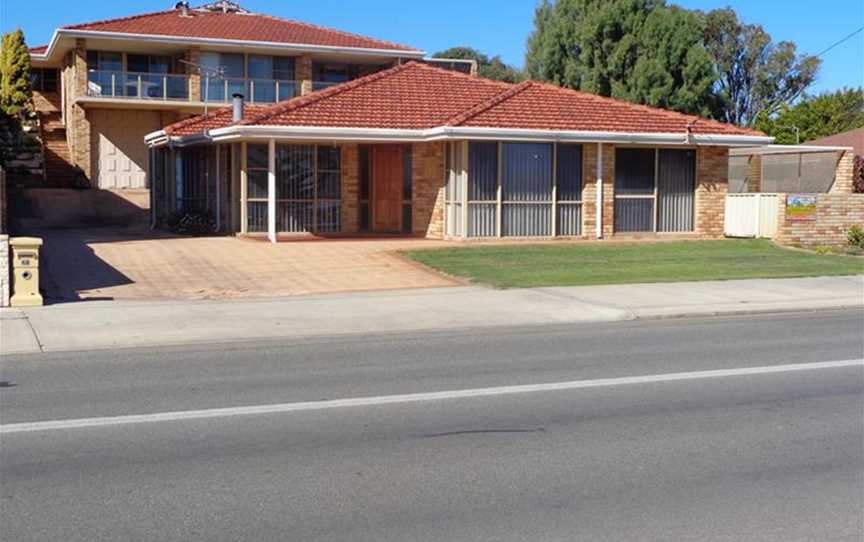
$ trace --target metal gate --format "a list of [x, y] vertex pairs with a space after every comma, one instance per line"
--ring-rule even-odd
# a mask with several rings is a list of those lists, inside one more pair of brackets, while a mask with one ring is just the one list
[[773, 238], [776, 233], [779, 198], [779, 194], [753, 193], [738, 193], [734, 194], [727, 194], [725, 202], [724, 233], [728, 237]]

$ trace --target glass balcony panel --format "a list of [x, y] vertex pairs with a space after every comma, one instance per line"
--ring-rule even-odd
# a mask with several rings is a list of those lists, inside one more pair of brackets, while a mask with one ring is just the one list
[[88, 74], [88, 82], [87, 95], [92, 96], [133, 98], [159, 100], [188, 100], [189, 96], [187, 76], [178, 74], [140, 73], [90, 70]]

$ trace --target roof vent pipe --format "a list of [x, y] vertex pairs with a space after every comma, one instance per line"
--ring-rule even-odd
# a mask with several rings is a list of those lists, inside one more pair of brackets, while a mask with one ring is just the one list
[[233, 100], [232, 103], [233, 107], [233, 111], [232, 120], [235, 122], [241, 121], [244, 116], [244, 95], [237, 93], [232, 95]]
[[176, 3], [174, 8], [180, 10], [180, 17], [189, 17], [189, 5], [188, 1], [183, 0]]

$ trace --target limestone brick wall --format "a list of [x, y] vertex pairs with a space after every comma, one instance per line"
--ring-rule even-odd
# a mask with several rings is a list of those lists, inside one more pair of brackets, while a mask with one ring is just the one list
[[728, 191], [728, 149], [724, 147], [699, 147], [697, 155], [696, 187], [695, 194], [695, 233], [703, 237], [720, 238], [724, 235], [725, 198]]
[[748, 161], [747, 186], [748, 192], [755, 193], [761, 192], [762, 162], [762, 155], [750, 155]]
[[840, 155], [835, 171], [835, 180], [830, 190], [831, 193], [853, 194], [853, 185], [854, 153], [851, 151], [845, 151]]
[[295, 69], [295, 79], [301, 83], [301, 94], [306, 95], [313, 92], [313, 79], [312, 58], [309, 56], [300, 56], [296, 58]]
[[847, 231], [854, 225], [860, 225], [864, 228], [864, 194], [857, 194], [833, 192], [817, 195], [816, 215], [814, 220], [792, 220], [786, 216], [786, 194], [781, 194], [778, 209], [777, 233], [774, 240], [781, 245], [812, 247], [819, 246], [844, 247], [847, 243]]
[[444, 191], [445, 187], [444, 164], [444, 152], [445, 144], [441, 142], [413, 144], [412, 152], [412, 232], [417, 235], [421, 235], [431, 238], [444, 238]]
[[[588, 237], [596, 237], [596, 222], [597, 218], [596, 205], [597, 190], [596, 186], [597, 172], [597, 160], [598, 144], [585, 144], [582, 146], [583, 160], [582, 222], [582, 235]], [[602, 231], [604, 237], [612, 235], [614, 231], [614, 181], [615, 159], [615, 146], [611, 144], [603, 144], [603, 224]]]

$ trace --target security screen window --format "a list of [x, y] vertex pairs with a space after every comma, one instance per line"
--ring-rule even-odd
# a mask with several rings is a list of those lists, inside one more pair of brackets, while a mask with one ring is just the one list
[[654, 230], [654, 208], [655, 164], [656, 150], [643, 148], [617, 148], [615, 154], [615, 203], [614, 214], [615, 232], [649, 232]]
[[501, 228], [503, 236], [551, 236], [553, 157], [553, 143], [502, 143], [502, 170], [501, 174], [502, 206]]
[[468, 237], [488, 237], [497, 235], [497, 205], [498, 183], [498, 142], [470, 142], [469, 147], [469, 155], [468, 218]]

